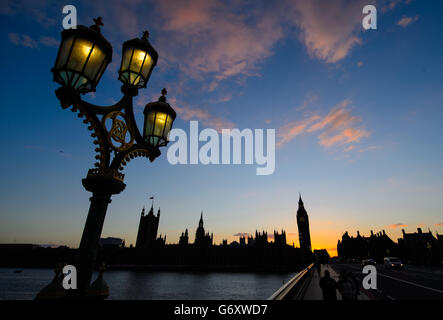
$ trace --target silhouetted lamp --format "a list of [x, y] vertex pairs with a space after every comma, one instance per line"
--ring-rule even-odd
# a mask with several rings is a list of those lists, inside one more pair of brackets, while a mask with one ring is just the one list
[[132, 85], [137, 88], [145, 88], [152, 71], [158, 60], [158, 54], [154, 48], [150, 44], [148, 40], [149, 32], [145, 31], [141, 39], [136, 38], [131, 40], [126, 41], [123, 45], [121, 66], [119, 72], [119, 80], [126, 84]]
[[77, 29], [67, 29], [62, 32], [62, 38], [54, 68], [52, 70], [54, 76], [54, 80], [66, 88], [71, 88], [80, 93], [85, 93], [94, 91], [107, 66], [112, 61], [112, 47], [108, 41], [101, 35], [100, 28], [103, 24], [100, 17], [94, 20], [95, 24], [88, 28], [83, 26], [78, 26]]
[[[167, 145], [169, 133], [177, 114], [166, 101], [166, 89], [162, 89], [162, 95], [157, 102], [147, 104], [144, 111], [144, 126], [140, 131], [134, 118], [133, 101], [140, 88], [145, 88], [152, 71], [158, 60], [158, 54], [148, 42], [148, 32], [144, 32], [142, 39], [129, 40], [123, 44], [122, 59], [118, 79], [123, 82], [122, 91], [124, 95], [120, 101], [110, 106], [99, 106], [82, 100], [80, 95], [94, 90], [112, 57], [112, 47], [101, 34], [100, 29], [102, 22], [100, 16], [90, 28], [79, 26], [75, 29], [64, 30], [55, 65], [52, 69], [54, 80], [62, 85], [55, 92], [63, 109], [70, 107], [73, 112], [78, 112], [79, 118], [84, 117], [83, 123], [87, 124], [97, 148], [95, 168], [89, 169], [87, 177], [81, 181], [86, 190], [92, 193], [90, 207], [80, 243], [76, 267], [78, 272], [78, 289], [65, 293], [67, 298], [91, 297], [104, 298], [108, 293], [108, 288], [101, 275], [96, 281], [90, 284], [99, 246], [99, 241], [108, 205], [111, 201], [111, 196], [122, 192], [125, 188], [123, 169], [127, 162], [136, 157], [145, 157], [152, 161], [161, 155], [159, 148]], [[60, 289], [58, 273], [52, 284], [41, 291], [39, 298], [59, 298]]]
[[166, 146], [169, 141], [168, 140], [169, 133], [172, 127], [172, 125], [176, 117], [176, 113], [170, 105], [166, 101], [165, 95], [167, 94], [166, 88], [161, 91], [162, 95], [157, 102], [152, 102], [146, 105], [144, 112], [145, 121], [144, 122], [143, 133], [143, 137], [145, 141], [156, 147]]

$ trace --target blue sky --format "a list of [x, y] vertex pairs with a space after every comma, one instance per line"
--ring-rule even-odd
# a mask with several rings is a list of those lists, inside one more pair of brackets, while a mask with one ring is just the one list
[[[75, 1], [79, 24], [91, 25], [93, 17], [101, 15], [105, 24], [101, 32], [114, 46], [113, 62], [108, 67], [95, 93], [84, 98], [98, 105], [110, 105], [120, 98], [120, 83], [117, 79], [122, 43], [148, 29], [152, 45], [158, 50], [160, 58], [146, 89], [141, 90], [135, 102], [136, 117], [140, 127], [143, 120], [142, 109], [146, 103], [157, 99], [163, 86], [169, 89], [168, 99], [179, 115], [173, 127], [189, 130], [189, 120], [199, 120], [201, 127], [224, 128], [275, 128], [277, 133], [276, 168], [272, 176], [255, 176], [255, 165], [173, 165], [167, 163], [165, 147], [161, 157], [152, 163], [145, 159], [133, 160], [125, 169], [126, 191], [112, 199], [102, 234], [125, 238], [128, 244], [135, 241], [141, 207], [149, 205], [149, 196], [155, 196], [155, 207], [160, 206], [162, 211], [159, 232], [167, 235], [167, 242], [176, 242], [180, 233], [187, 227], [193, 235], [202, 209], [207, 230], [214, 233], [216, 243], [225, 238], [234, 240], [237, 233], [286, 229], [290, 243], [298, 244], [295, 216], [299, 190], [303, 196], [310, 218], [313, 247], [333, 249], [344, 231], [364, 233], [385, 229], [394, 240], [401, 236], [401, 227], [412, 232], [419, 226], [443, 233], [443, 187], [442, 156], [443, 82], [441, 1], [371, 1], [378, 9], [378, 30], [363, 31], [361, 10], [367, 1], [176, 1], [133, 1]], [[4, 1], [0, 9], [3, 46], [1, 61], [3, 97], [1, 122], [3, 153], [0, 162], [3, 172], [0, 194], [0, 242], [58, 243], [78, 247], [89, 204], [89, 194], [81, 187], [81, 180], [94, 162], [94, 147], [86, 127], [73, 113], [61, 109], [53, 91], [57, 88], [50, 71], [56, 57], [61, 29], [63, 2]]]

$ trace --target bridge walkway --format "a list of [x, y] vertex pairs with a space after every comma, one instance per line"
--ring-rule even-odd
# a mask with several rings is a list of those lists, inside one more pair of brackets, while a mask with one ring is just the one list
[[[323, 298], [321, 289], [319, 283], [320, 277], [316, 269], [312, 268], [309, 274], [310, 278], [310, 282], [305, 291], [303, 296], [303, 300], [322, 300]], [[330, 275], [334, 280], [338, 282], [339, 278], [339, 274], [329, 265], [322, 265], [321, 271], [321, 275], [324, 276], [324, 272], [327, 270], [329, 271]], [[368, 296], [364, 293], [360, 291], [358, 298], [358, 300], [370, 300]], [[343, 300], [341, 295], [337, 290], [337, 300]]]

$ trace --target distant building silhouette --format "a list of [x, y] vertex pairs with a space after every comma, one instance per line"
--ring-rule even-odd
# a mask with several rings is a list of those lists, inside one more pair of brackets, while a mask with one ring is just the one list
[[184, 246], [188, 245], [189, 244], [189, 240], [188, 229], [186, 229], [184, 233], [183, 231], [179, 239], [179, 245]]
[[386, 235], [385, 230], [376, 234], [375, 235], [371, 229], [371, 235], [368, 237], [361, 236], [358, 230], [357, 233], [357, 237], [350, 237], [347, 231], [343, 234], [341, 241], [339, 239], [337, 246], [337, 251], [340, 258], [345, 259], [359, 259], [372, 258], [382, 263], [384, 257], [389, 256], [394, 256], [398, 255], [398, 248], [396, 243]]
[[427, 232], [422, 232], [422, 228], [417, 228], [417, 232], [413, 233], [406, 233], [404, 229], [402, 229], [403, 238], [398, 239], [398, 243], [399, 247], [400, 255], [407, 258], [410, 262], [420, 264], [425, 264], [438, 263], [440, 258], [443, 257], [442, 251], [441, 238], [437, 232], [437, 237], [434, 237], [431, 231]]
[[280, 234], [274, 230], [274, 243], [279, 246], [285, 246], [287, 244], [286, 241], [286, 234], [284, 230], [283, 229], [281, 234]]
[[315, 256], [317, 260], [318, 261], [323, 264], [329, 263], [330, 259], [330, 256], [326, 249], [318, 249], [313, 251]]
[[106, 246], [119, 247], [125, 247], [125, 240], [120, 238], [110, 237], [106, 237], [108, 238], [100, 238], [99, 243], [100, 246], [102, 247]]
[[404, 229], [402, 230], [403, 238], [399, 238], [397, 244], [387, 236], [384, 230], [375, 234], [371, 230], [371, 235], [368, 237], [361, 236], [358, 230], [356, 237], [349, 236], [348, 232], [344, 233], [341, 240], [338, 241], [337, 248], [338, 256], [344, 260], [353, 259], [360, 259], [371, 258], [376, 260], [377, 262], [382, 263], [384, 257], [391, 256], [398, 256], [403, 262], [415, 264], [439, 264], [443, 256], [443, 238], [437, 234], [435, 238], [431, 231], [423, 233], [421, 228], [417, 228], [417, 232], [413, 233], [406, 233]]
[[253, 242], [255, 246], [263, 247], [264, 246], [268, 244], [268, 237], [267, 232], [263, 231], [262, 233], [256, 231], [255, 234], [255, 238]]
[[247, 241], [247, 245], [250, 246], [254, 244], [255, 242], [255, 241], [252, 235], [248, 235]]
[[213, 234], [205, 233], [203, 218], [203, 212], [201, 212], [201, 216], [199, 222], [198, 229], [197, 227], [196, 234], [194, 244], [195, 246], [200, 247], [208, 247], [212, 246], [213, 242]]
[[310, 255], [312, 253], [311, 244], [309, 224], [309, 220], [308, 215], [303, 202], [300, 193], [299, 198], [299, 207], [297, 213], [297, 222], [299, 234], [299, 237], [300, 247], [302, 251], [306, 256], [306, 254]]
[[165, 246], [166, 242], [166, 235], [165, 235], [162, 237], [161, 233], [160, 235], [155, 241], [155, 246], [159, 247], [160, 246]]
[[136, 243], [136, 248], [146, 248], [153, 247], [156, 242], [159, 222], [160, 216], [160, 207], [158, 210], [157, 216], [154, 215], [153, 205], [149, 212], [146, 216], [145, 213], [145, 208], [142, 209], [140, 220]]

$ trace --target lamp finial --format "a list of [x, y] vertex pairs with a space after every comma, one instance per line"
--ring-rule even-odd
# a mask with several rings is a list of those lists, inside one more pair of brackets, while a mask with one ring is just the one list
[[149, 36], [149, 34], [150, 36], [149, 31], [145, 30], [143, 33], [142, 40], [148, 41]]
[[162, 96], [159, 98], [159, 101], [164, 102], [166, 102], [166, 98], [167, 90], [166, 88], [163, 88], [161, 91]]
[[90, 27], [92, 29], [95, 31], [100, 32], [100, 27], [104, 25], [102, 21], [102, 17], [100, 16], [96, 18], [93, 18], [93, 20], [95, 24]]

